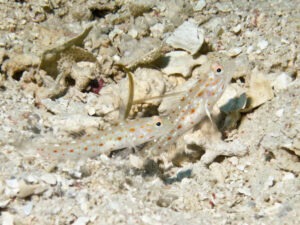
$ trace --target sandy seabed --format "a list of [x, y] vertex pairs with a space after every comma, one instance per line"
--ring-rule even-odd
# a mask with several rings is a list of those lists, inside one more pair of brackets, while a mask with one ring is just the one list
[[[0, 221], [4, 224], [164, 224], [300, 224], [300, 81], [299, 77], [300, 59], [300, 4], [297, 0], [285, 1], [276, 0], [262, 1], [196, 1], [190, 0], [150, 1], [134, 0], [104, 1], [80, 0], [22, 1], [0, 0]], [[211, 126], [210, 121], [184, 136], [186, 145], [182, 151], [178, 148], [147, 160], [142, 148], [139, 152], [126, 150], [85, 160], [53, 160], [40, 156], [36, 147], [72, 140], [69, 133], [92, 133], [107, 127], [118, 119], [120, 100], [128, 91], [123, 71], [116, 64], [124, 64], [135, 74], [136, 84], [134, 98], [141, 99], [162, 95], [182, 85], [203, 71], [211, 53], [224, 54], [234, 62], [235, 68], [232, 81], [221, 100], [222, 104], [235, 97], [238, 101], [226, 111], [216, 109], [213, 115], [218, 121], [219, 129], [206, 134], [203, 128]], [[130, 118], [156, 114], [171, 105], [168, 99], [161, 101], [156, 99], [146, 103], [137, 104], [132, 107]], [[167, 66], [162, 62], [167, 57], [173, 63]], [[193, 39], [194, 31], [198, 36]]]

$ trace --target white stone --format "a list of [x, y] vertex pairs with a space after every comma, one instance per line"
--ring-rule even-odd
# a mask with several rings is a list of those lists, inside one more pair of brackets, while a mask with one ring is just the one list
[[165, 25], [161, 23], [158, 23], [156, 24], [151, 27], [150, 28], [151, 33], [153, 37], [159, 37], [163, 35], [165, 29]]
[[162, 68], [162, 72], [168, 75], [176, 74], [180, 74], [185, 77], [186, 77], [190, 76], [193, 68], [198, 65], [201, 65], [202, 62], [201, 57], [195, 59], [185, 51], [173, 51], [168, 53], [161, 59], [163, 63], [167, 63], [166, 67]]
[[2, 208], [6, 208], [10, 202], [12, 200], [10, 199], [6, 199], [8, 200], [4, 200], [0, 201], [0, 210]]
[[286, 73], [284, 72], [282, 73], [276, 78], [274, 82], [272, 82], [272, 85], [276, 91], [282, 90], [286, 89], [291, 82], [292, 82], [292, 78]]
[[194, 11], [201, 11], [206, 5], [206, 1], [204, 0], [199, 0], [194, 7]]
[[34, 175], [30, 175], [32, 174], [28, 175], [25, 179], [26, 182], [31, 183], [33, 184], [38, 183], [38, 178]]
[[133, 167], [141, 169], [142, 167], [143, 169], [143, 163], [144, 165], [143, 160], [139, 157], [135, 155], [131, 154], [130, 153], [129, 159], [130, 163]]
[[242, 49], [238, 47], [230, 49], [227, 53], [230, 57], [233, 57], [239, 55], [242, 51]]
[[289, 172], [288, 172], [283, 176], [282, 180], [291, 180], [295, 179], [295, 175], [293, 173]]
[[182, 49], [189, 52], [193, 55], [197, 53], [201, 47], [204, 41], [204, 31], [200, 28], [198, 26], [193, 19], [188, 21], [186, 21], [175, 30], [171, 36], [167, 38], [166, 43], [170, 45], [175, 48]]
[[87, 217], [78, 217], [77, 220], [71, 225], [85, 225], [91, 220]]
[[1, 213], [2, 217], [2, 225], [14, 225], [14, 219], [13, 215], [8, 212], [5, 212], [5, 211]]
[[239, 187], [238, 192], [247, 196], [251, 196], [251, 193], [249, 188], [243, 187], [244, 188], [240, 188]]
[[284, 109], [283, 108], [278, 110], [275, 112], [275, 115], [280, 118], [281, 117], [282, 117], [284, 113]]
[[138, 31], [135, 29], [130, 29], [128, 32], [128, 33], [132, 38], [136, 38], [138, 35]]
[[56, 177], [54, 176], [56, 175], [50, 174], [45, 174], [41, 176], [41, 180], [42, 180], [46, 183], [50, 184], [51, 185], [55, 185], [57, 181]]
[[239, 23], [238, 25], [232, 28], [232, 31], [236, 34], [240, 32], [241, 30], [241, 26]]
[[30, 215], [32, 211], [33, 205], [33, 204], [34, 203], [30, 202], [28, 203], [23, 207], [23, 211], [26, 216]]
[[8, 179], [7, 181], [6, 179], [5, 195], [10, 196], [8, 197], [13, 197], [17, 195], [20, 189], [19, 181], [16, 179]]
[[260, 40], [262, 41], [259, 41], [257, 45], [259, 49], [260, 48], [262, 50], [266, 49], [269, 44], [268, 41], [264, 40]]

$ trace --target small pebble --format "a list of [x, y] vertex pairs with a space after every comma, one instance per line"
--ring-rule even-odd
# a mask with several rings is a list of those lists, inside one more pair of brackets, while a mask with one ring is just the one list
[[167, 38], [166, 43], [170, 45], [175, 48], [182, 49], [186, 51], [191, 53], [192, 55], [196, 54], [201, 47], [204, 41], [204, 31], [198, 27], [198, 26], [194, 20], [190, 20], [185, 22], [175, 30], [171, 36]]
[[231, 49], [227, 52], [230, 57], [233, 57], [239, 55], [242, 51], [242, 49], [238, 47], [234, 48]]
[[38, 178], [36, 176], [29, 174], [31, 175], [28, 175], [25, 179], [26, 182], [34, 184], [38, 183]]
[[247, 196], [251, 196], [251, 193], [249, 188], [243, 187], [244, 188], [240, 188], [239, 187], [238, 192]]
[[276, 91], [283, 90], [287, 89], [288, 85], [292, 82], [292, 79], [290, 75], [284, 72], [280, 74], [275, 80], [275, 81], [272, 82], [272, 85]]
[[291, 180], [295, 179], [295, 175], [293, 173], [289, 172], [288, 172], [283, 176], [282, 180], [285, 180], [283, 181], [287, 180]]
[[30, 202], [24, 206], [23, 209], [24, 214], [27, 216], [31, 214], [33, 206], [33, 204], [34, 203]]
[[14, 225], [14, 216], [8, 212], [5, 212], [5, 211], [1, 213], [2, 217], [2, 225]]
[[259, 41], [257, 45], [259, 49], [260, 48], [262, 50], [263, 50], [267, 48], [269, 44], [268, 41], [264, 40], [260, 40], [262, 41]]
[[194, 11], [201, 11], [206, 5], [206, 1], [204, 0], [199, 0], [194, 7]]
[[7, 207], [11, 200], [12, 199], [6, 199], [8, 200], [4, 200], [0, 201], [0, 210], [2, 207], [2, 209]]
[[41, 180], [42, 180], [46, 183], [51, 185], [55, 185], [57, 181], [56, 177], [54, 176], [56, 175], [49, 174], [45, 174], [41, 176]]
[[87, 217], [78, 217], [77, 220], [71, 225], [84, 225], [89, 224], [87, 223], [91, 220]]
[[276, 116], [280, 118], [280, 116], [281, 118], [284, 113], [284, 109], [280, 109], [276, 111], [275, 114]]
[[240, 32], [241, 30], [241, 26], [239, 23], [238, 25], [232, 28], [232, 31], [236, 34]]

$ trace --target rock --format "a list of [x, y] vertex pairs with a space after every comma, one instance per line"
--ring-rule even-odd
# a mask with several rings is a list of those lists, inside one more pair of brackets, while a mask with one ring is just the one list
[[261, 50], [263, 50], [267, 48], [269, 44], [269, 42], [265, 40], [262, 40], [257, 43], [257, 47]]
[[231, 11], [233, 7], [231, 2], [217, 2], [215, 5], [218, 10], [222, 12], [227, 12], [227, 13]]
[[77, 220], [73, 223], [71, 224], [74, 225], [84, 225], [89, 224], [87, 223], [91, 220], [89, 218], [84, 216], [81, 216], [77, 218]]
[[187, 77], [191, 76], [192, 70], [195, 66], [203, 64], [203, 57], [193, 58], [191, 55], [184, 51], [173, 51], [168, 53], [163, 57], [158, 60], [158, 65], [166, 65], [166, 66], [162, 68], [162, 72], [168, 75], [173, 75], [178, 74]]
[[283, 108], [278, 110], [275, 112], [275, 115], [280, 118], [281, 117], [284, 115], [284, 109]]
[[26, 176], [24, 180], [29, 183], [34, 184], [38, 183], [38, 181], [39, 181], [37, 176], [31, 174], [27, 176], [27, 178]]
[[232, 32], [236, 34], [238, 34], [241, 30], [241, 24], [238, 24], [238, 25], [232, 28]]
[[202, 45], [204, 41], [204, 31], [200, 28], [198, 26], [193, 19], [185, 22], [181, 25], [172, 33], [170, 37], [167, 38], [166, 43], [170, 45], [174, 48], [182, 49], [194, 55], [198, 52]]
[[143, 160], [139, 157], [135, 155], [130, 154], [129, 159], [131, 165], [136, 168], [141, 169], [142, 169], [144, 164], [144, 160]]
[[16, 179], [9, 179], [4, 182], [6, 182], [5, 191], [5, 195], [7, 195], [9, 197], [15, 197], [18, 193], [20, 189], [19, 181]]
[[79, 62], [73, 64], [71, 70], [70, 75], [75, 81], [75, 88], [76, 88], [81, 91], [85, 89], [93, 79], [97, 78], [96, 77], [97, 72], [100, 72], [97, 70], [97, 66], [95, 63], [91, 62]]
[[149, 64], [158, 58], [162, 55], [162, 45], [160, 40], [155, 38], [144, 38], [144, 39], [137, 41], [136, 39], [128, 40], [123, 39], [119, 46], [122, 55], [121, 60], [117, 63], [124, 65], [129, 69], [135, 68], [139, 65]]
[[150, 28], [151, 33], [154, 38], [161, 37], [163, 34], [165, 29], [165, 25], [161, 23], [158, 23], [156, 24], [151, 27]]
[[39, 65], [40, 61], [40, 59], [36, 56], [32, 54], [20, 54], [16, 55], [11, 55], [9, 60], [4, 61], [4, 62], [2, 66], [2, 70], [8, 74], [10, 76], [15, 78], [16, 79], [20, 79], [20, 77], [16, 77], [21, 73], [24, 71], [28, 70], [33, 67], [37, 67]]
[[0, 209], [3, 209], [7, 207], [11, 200], [12, 199], [9, 199], [5, 200], [1, 200], [0, 203]]
[[23, 211], [26, 216], [30, 215], [32, 211], [33, 207], [33, 203], [31, 202], [27, 203], [27, 204], [23, 206]]
[[57, 181], [56, 176], [52, 174], [44, 174], [41, 176], [41, 180], [48, 184], [52, 185], [56, 185]]
[[287, 89], [288, 85], [292, 82], [292, 79], [290, 75], [284, 72], [282, 73], [272, 82], [272, 86], [274, 87], [275, 91], [279, 91], [282, 90]]
[[228, 51], [227, 52], [228, 56], [233, 57], [237, 56], [238, 55], [242, 52], [242, 49], [239, 47], [235, 47], [237, 48], [233, 48]]
[[266, 102], [266, 101], [271, 100], [274, 96], [273, 90], [270, 81], [266, 79], [264, 74], [256, 70], [255, 69], [251, 75], [249, 91], [248, 89], [247, 94], [247, 95], [250, 99], [249, 104], [247, 104], [247, 109], [252, 109]]
[[2, 225], [14, 225], [14, 216], [8, 212], [5, 212], [5, 211], [1, 213], [2, 217]]
[[22, 198], [26, 198], [34, 194], [36, 189], [39, 186], [37, 185], [30, 185], [26, 184], [23, 180], [21, 182], [20, 180], [19, 187], [19, 191], [17, 195], [17, 197]]
[[4, 60], [7, 55], [7, 53], [5, 49], [4, 48], [0, 48], [0, 64], [1, 66]]
[[[120, 104], [120, 97], [119, 95], [120, 93], [118, 85], [113, 84], [106, 86], [101, 89], [101, 96], [100, 96], [90, 93], [87, 96], [86, 102], [87, 101], [85, 108], [90, 116], [104, 116], [106, 120], [113, 120], [117, 119], [118, 115], [118, 113], [117, 109], [119, 108]], [[128, 87], [128, 83], [127, 85], [126, 89]]]
[[238, 193], [244, 194], [243, 195], [251, 197], [249, 196], [251, 196], [251, 192], [249, 188], [245, 187], [241, 187], [243, 188], [239, 188], [238, 191], [237, 189]]
[[211, 169], [212, 174], [216, 180], [222, 184], [224, 183], [227, 176], [228, 176], [228, 172], [227, 172], [225, 167], [222, 164], [213, 162], [209, 167], [210, 171]]
[[206, 1], [204, 0], [198, 0], [198, 1], [194, 7], [193, 6], [194, 11], [201, 11], [206, 5]]

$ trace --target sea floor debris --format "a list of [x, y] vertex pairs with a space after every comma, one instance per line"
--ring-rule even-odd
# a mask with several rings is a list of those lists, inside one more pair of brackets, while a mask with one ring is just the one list
[[[300, 90], [299, 23], [300, 8], [297, 1], [228, 1], [190, 0], [150, 1], [132, 0], [128, 2], [103, 0], [99, 1], [6, 1], [0, 2], [0, 171], [0, 223], [5, 224], [191, 224], [300, 224], [299, 197]], [[109, 156], [103, 154], [93, 159], [56, 162], [40, 157], [32, 146], [27, 146], [25, 152], [17, 149], [25, 141], [34, 140], [36, 145], [52, 141], [72, 140], [70, 132], [92, 134], [119, 121], [119, 109], [128, 94], [128, 83], [124, 72], [120, 68], [120, 63], [130, 69], [134, 75], [135, 87], [134, 100], [145, 100], [134, 104], [129, 115], [130, 119], [168, 113], [177, 103], [176, 94], [186, 90], [205, 72], [210, 52], [224, 54], [231, 58], [238, 66], [233, 73], [231, 83], [211, 113], [215, 125], [207, 119], [179, 139], [176, 147], [163, 152], [156, 159], [146, 159], [143, 150], [139, 148], [114, 152]], [[191, 37], [180, 36], [191, 31]], [[44, 57], [51, 51], [54, 57]], [[95, 81], [99, 86], [93, 90]]]

